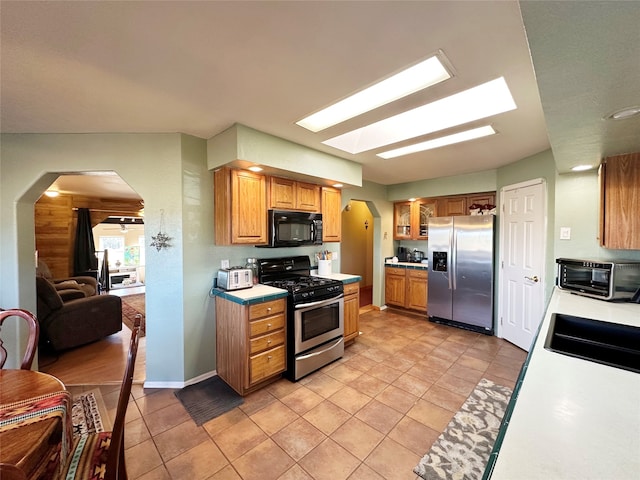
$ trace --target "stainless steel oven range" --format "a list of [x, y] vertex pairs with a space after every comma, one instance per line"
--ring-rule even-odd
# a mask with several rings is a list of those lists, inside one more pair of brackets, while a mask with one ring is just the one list
[[344, 315], [343, 284], [339, 281], [310, 275], [310, 261], [308, 256], [289, 257], [258, 259], [258, 273], [260, 283], [278, 288], [286, 289], [289, 293], [287, 300], [287, 368], [286, 377], [295, 381], [342, 357], [344, 353]]

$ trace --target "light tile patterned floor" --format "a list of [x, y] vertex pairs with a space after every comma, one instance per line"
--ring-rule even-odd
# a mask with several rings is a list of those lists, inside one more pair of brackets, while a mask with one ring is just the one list
[[[500, 339], [440, 325], [388, 310], [361, 314], [360, 325], [362, 333], [354, 345], [347, 347], [344, 358], [295, 383], [283, 379], [245, 398], [244, 404], [200, 427], [196, 426], [171, 390], [146, 390], [135, 384], [128, 410], [125, 438], [127, 466], [130, 480], [176, 479], [247, 480], [266, 480], [415, 479], [412, 469], [442, 431], [482, 377], [512, 388], [526, 355], [524, 351]], [[107, 407], [114, 410], [118, 394], [118, 386], [101, 387]]]

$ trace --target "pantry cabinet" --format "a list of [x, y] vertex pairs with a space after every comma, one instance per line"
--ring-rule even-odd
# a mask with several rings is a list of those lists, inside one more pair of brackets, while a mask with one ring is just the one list
[[351, 342], [357, 338], [359, 334], [359, 282], [344, 284], [344, 340], [345, 344]]
[[317, 212], [321, 212], [321, 187], [318, 185], [302, 182], [295, 181], [290, 179], [277, 177], [269, 177], [269, 208], [300, 211]]
[[323, 231], [323, 242], [341, 242], [341, 237], [342, 212], [341, 209], [341, 190], [331, 187], [322, 187], [322, 209]]
[[385, 269], [385, 303], [389, 305], [416, 311], [426, 315], [427, 311], [428, 273], [427, 268], [412, 268], [390, 267], [388, 265]]
[[266, 191], [266, 178], [262, 175], [248, 171], [224, 167], [214, 171], [214, 213], [215, 242], [218, 245], [255, 244], [267, 243]]
[[634, 153], [605, 158], [600, 168], [599, 175], [601, 195], [600, 216], [600, 245], [606, 248], [640, 250], [640, 153]]
[[286, 369], [286, 303], [285, 298], [248, 305], [244, 305], [216, 296], [216, 369], [219, 376], [238, 393], [243, 396], [280, 377]]

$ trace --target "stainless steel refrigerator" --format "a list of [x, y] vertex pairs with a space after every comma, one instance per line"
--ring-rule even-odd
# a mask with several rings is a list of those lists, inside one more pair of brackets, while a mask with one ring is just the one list
[[448, 324], [492, 335], [493, 332], [494, 229], [495, 219], [493, 215], [434, 217], [429, 219], [428, 230], [428, 258], [429, 264], [428, 287], [428, 316], [431, 321]]

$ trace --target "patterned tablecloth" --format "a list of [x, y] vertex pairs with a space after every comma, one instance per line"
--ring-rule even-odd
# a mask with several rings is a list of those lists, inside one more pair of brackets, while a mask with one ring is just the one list
[[68, 455], [73, 433], [71, 413], [72, 402], [70, 393], [64, 390], [61, 391], [0, 405], [0, 433], [30, 424], [52, 418], [60, 418], [63, 426], [60, 447], [54, 455], [60, 455], [58, 463], [60, 470], [64, 469], [66, 459]]

